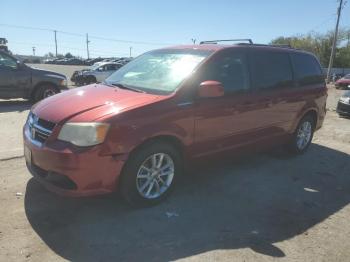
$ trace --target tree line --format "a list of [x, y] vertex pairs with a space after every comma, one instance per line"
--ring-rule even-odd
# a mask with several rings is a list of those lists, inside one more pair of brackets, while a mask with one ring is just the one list
[[[334, 31], [330, 31], [326, 33], [319, 33], [313, 32], [303, 35], [298, 35], [287, 37], [278, 37], [272, 40], [269, 44], [280, 45], [288, 45], [294, 48], [302, 49], [314, 53], [318, 57], [321, 63], [324, 67], [328, 67], [334, 35]], [[337, 44], [336, 53], [333, 67], [342, 68], [350, 68], [350, 29], [340, 29], [339, 32]]]

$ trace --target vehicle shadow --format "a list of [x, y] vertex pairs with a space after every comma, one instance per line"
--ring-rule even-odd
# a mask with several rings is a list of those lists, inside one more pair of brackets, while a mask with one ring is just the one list
[[250, 248], [256, 252], [273, 257], [283, 257], [289, 255], [273, 244], [304, 233], [312, 227], [338, 211], [350, 202], [349, 155], [314, 143], [306, 154], [294, 157], [273, 153], [250, 156], [234, 161], [222, 161], [195, 168], [183, 181], [171, 197], [158, 206], [144, 209], [134, 209], [129, 207], [120, 199], [114, 196], [74, 199], [60, 197], [48, 192], [32, 179], [28, 182], [25, 197], [25, 212], [32, 227], [45, 243], [60, 256], [71, 261], [168, 261], [187, 257], [217, 249], [227, 249]]
[[25, 100], [0, 100], [0, 113], [11, 112], [22, 112], [30, 109], [32, 105], [29, 101]]

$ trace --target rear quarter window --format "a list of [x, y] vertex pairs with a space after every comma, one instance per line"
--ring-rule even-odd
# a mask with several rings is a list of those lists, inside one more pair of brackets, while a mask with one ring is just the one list
[[285, 52], [279, 52], [265, 51], [255, 50], [250, 53], [250, 64], [252, 79], [253, 88], [258, 89], [277, 88], [281, 88], [293, 85], [293, 74], [289, 54]]
[[301, 54], [295, 53], [291, 55], [296, 79], [300, 87], [301, 86], [302, 86], [314, 84], [324, 83], [325, 80], [324, 75], [320, 66], [320, 65], [316, 59], [316, 58], [311, 55], [307, 54]]

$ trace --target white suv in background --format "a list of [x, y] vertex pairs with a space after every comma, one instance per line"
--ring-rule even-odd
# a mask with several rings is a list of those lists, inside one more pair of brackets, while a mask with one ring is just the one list
[[106, 63], [102, 63], [96, 64], [92, 66], [87, 70], [83, 70], [79, 72], [75, 72], [71, 79], [78, 86], [87, 84], [99, 82], [103, 82], [104, 80], [124, 65], [120, 63], [110, 62], [104, 62]]

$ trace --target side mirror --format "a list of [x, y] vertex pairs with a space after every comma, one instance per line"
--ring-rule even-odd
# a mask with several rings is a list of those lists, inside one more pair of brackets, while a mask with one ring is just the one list
[[200, 84], [198, 93], [199, 97], [205, 98], [209, 98], [220, 97], [224, 95], [224, 88], [221, 82], [215, 81], [211, 81], [211, 80], [209, 81], [205, 81]]
[[20, 61], [16, 61], [17, 67], [17, 69], [23, 69], [24, 68], [24, 64]]

